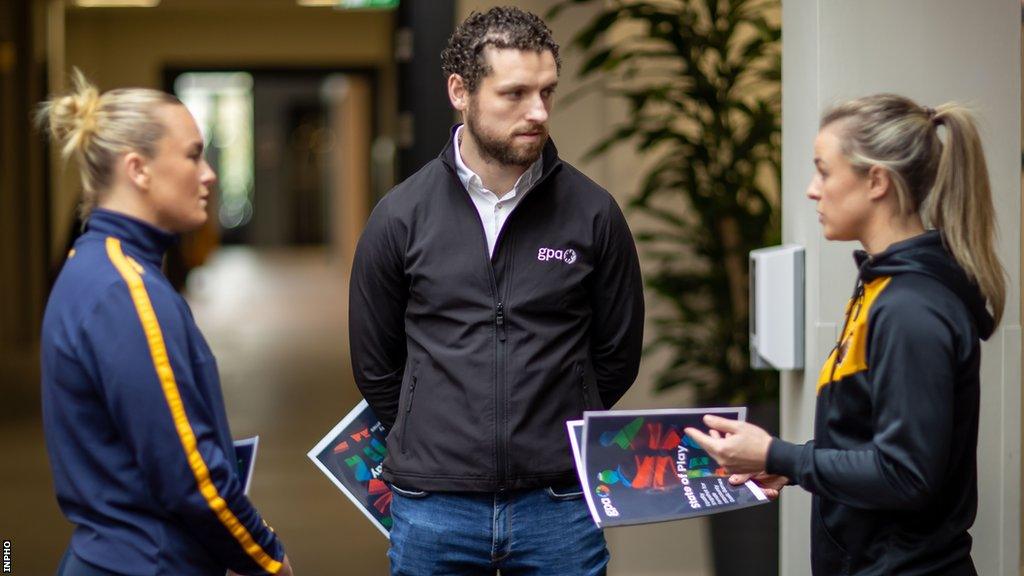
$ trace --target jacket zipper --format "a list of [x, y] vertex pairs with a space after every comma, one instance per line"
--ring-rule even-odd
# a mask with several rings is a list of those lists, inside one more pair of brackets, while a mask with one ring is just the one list
[[498, 492], [506, 489], [507, 447], [506, 419], [507, 421], [505, 394], [507, 385], [505, 381], [506, 343], [506, 334], [504, 304], [496, 294], [497, 301], [495, 313], [495, 325], [497, 338], [496, 345], [496, 360], [495, 365], [496, 375], [495, 382], [496, 424], [495, 428], [496, 436], [496, 448], [498, 483]]
[[588, 385], [585, 377], [585, 373], [580, 363], [576, 363], [576, 371], [580, 386], [582, 397], [582, 412], [588, 411], [588, 399], [589, 395], [588, 390]]
[[833, 384], [839, 361], [839, 353], [846, 336], [846, 332], [850, 322], [851, 318], [855, 319], [859, 316], [862, 300], [864, 296], [864, 288], [863, 273], [867, 266], [873, 260], [869, 257], [865, 262], [860, 265], [853, 295], [850, 301], [848, 310], [846, 312], [844, 322], [837, 341], [833, 349], [835, 355], [830, 372], [829, 380], [829, 384]]
[[417, 379], [416, 374], [413, 374], [410, 381], [408, 399], [405, 408], [405, 415], [403, 420], [400, 449], [403, 454], [406, 453], [406, 438], [409, 427], [408, 423], [411, 416], [411, 412]]
[[[495, 420], [494, 434], [497, 480], [497, 491], [504, 491], [507, 487], [507, 451], [508, 435], [506, 431], [507, 412], [505, 399], [507, 383], [505, 382], [506, 346], [507, 332], [505, 322], [504, 302], [498, 288], [494, 268], [494, 257], [497, 253], [511, 222], [521, 210], [522, 202], [527, 201], [528, 197], [522, 200], [515, 211], [507, 218], [495, 241], [494, 253], [490, 252], [482, 221], [478, 228], [486, 261], [489, 281], [494, 305], [494, 318], [496, 338], [495, 343], [495, 373], [494, 382]], [[558, 159], [551, 168], [545, 170], [535, 183], [531, 185], [527, 192], [531, 192], [542, 183], [562, 164]], [[479, 216], [475, 205], [467, 194], [466, 199], [472, 212], [479, 222]], [[449, 165], [449, 170], [462, 189], [462, 183], [453, 167]], [[402, 440], [404, 446], [404, 433]]]

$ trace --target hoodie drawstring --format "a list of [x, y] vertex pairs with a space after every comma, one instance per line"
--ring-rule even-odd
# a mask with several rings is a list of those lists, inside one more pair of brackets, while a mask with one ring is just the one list
[[829, 384], [833, 383], [835, 375], [839, 362], [839, 352], [845, 339], [845, 333], [852, 319], [856, 320], [859, 316], [862, 306], [865, 293], [863, 274], [865, 270], [872, 261], [870, 256], [859, 266], [857, 280], [850, 302], [850, 305], [845, 316], [844, 323], [833, 349], [830, 353], [830, 357], [834, 353], [836, 356], [832, 364], [829, 380]]

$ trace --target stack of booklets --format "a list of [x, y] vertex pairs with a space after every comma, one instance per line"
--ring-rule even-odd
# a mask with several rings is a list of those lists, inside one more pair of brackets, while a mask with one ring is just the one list
[[765, 503], [769, 500], [753, 481], [735, 487], [728, 480], [730, 475], [706, 452], [683, 432], [688, 426], [708, 432], [702, 416], [709, 414], [745, 421], [746, 409], [742, 407], [724, 408], [670, 409], [586, 412], [583, 419], [566, 423], [580, 481], [593, 519], [599, 528], [682, 519], [723, 512]]
[[[670, 409], [586, 412], [583, 420], [566, 422], [569, 434], [567, 448], [571, 448], [587, 504], [596, 524], [605, 527], [683, 519], [766, 503], [768, 499], [754, 482], [734, 487], [728, 481], [728, 476], [709, 455], [684, 434], [684, 428], [692, 427], [707, 431], [702, 419], [705, 414], [714, 414], [728, 418], [745, 420], [746, 408]], [[392, 524], [390, 509], [392, 494], [390, 488], [380, 477], [386, 450], [384, 428], [364, 400], [341, 420], [308, 454], [313, 463], [344, 493], [381, 533], [387, 536]]]

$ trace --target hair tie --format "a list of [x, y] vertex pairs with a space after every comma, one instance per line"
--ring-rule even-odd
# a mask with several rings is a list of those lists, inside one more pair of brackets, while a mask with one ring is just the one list
[[923, 109], [929, 121], [936, 126], [940, 123], [937, 119], [937, 113], [935, 109], [924, 105]]

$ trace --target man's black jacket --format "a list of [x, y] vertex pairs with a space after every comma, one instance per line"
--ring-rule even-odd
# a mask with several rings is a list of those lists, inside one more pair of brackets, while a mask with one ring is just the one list
[[543, 174], [504, 223], [491, 258], [479, 214], [457, 175], [451, 139], [441, 155], [387, 194], [375, 207], [357, 247], [350, 286], [350, 343], [355, 382], [382, 423], [390, 429], [383, 478], [404, 488], [435, 491], [494, 491], [562, 484], [575, 478], [565, 421], [580, 418], [583, 411], [610, 408], [634, 382], [640, 361], [644, 311], [642, 283], [634, 241], [623, 215], [610, 194], [560, 158], [550, 140], [543, 151]]

